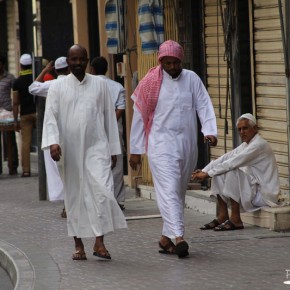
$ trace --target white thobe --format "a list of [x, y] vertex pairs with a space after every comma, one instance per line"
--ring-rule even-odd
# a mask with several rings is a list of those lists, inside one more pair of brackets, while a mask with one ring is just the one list
[[[113, 175], [114, 187], [114, 194], [116, 199], [119, 204], [124, 204], [125, 200], [125, 186], [124, 182], [123, 161], [123, 146], [124, 148], [123, 139], [123, 130], [122, 117], [120, 117], [118, 121], [118, 125], [119, 135], [122, 152], [122, 154], [117, 155], [117, 162], [115, 166], [112, 171]], [[125, 90], [123, 86], [119, 83], [103, 75], [98, 76], [106, 81], [111, 94], [111, 98], [114, 105], [115, 105], [115, 109], [125, 110], [126, 105], [125, 100]]]
[[230, 198], [241, 204], [243, 210], [248, 211], [252, 211], [257, 210], [261, 207], [266, 206], [277, 206], [278, 198], [280, 191], [278, 170], [274, 154], [268, 142], [259, 135], [257, 133], [248, 144], [244, 142], [238, 147], [215, 160], [211, 161], [202, 171], [207, 172], [212, 178], [212, 183], [211, 194], [215, 197], [218, 193], [222, 198], [227, 204]]
[[[179, 77], [174, 80], [163, 70], [163, 79], [150, 133], [148, 141], [148, 159], [153, 178], [154, 186], [156, 194], [158, 206], [163, 219], [163, 227], [162, 234], [170, 238], [180, 237], [184, 235], [184, 207], [185, 195], [190, 176], [196, 165], [198, 154], [197, 141], [198, 137], [197, 120], [196, 111], [202, 124], [202, 131], [204, 135], [217, 135], [216, 119], [210, 98], [200, 79], [194, 72], [183, 69]], [[135, 104], [131, 130], [130, 141], [130, 150], [131, 154], [141, 154], [145, 153], [145, 139], [144, 126], [141, 115]], [[131, 99], [135, 100], [134, 94]]]
[[[29, 86], [29, 90], [30, 94], [43, 97], [47, 97], [48, 91], [50, 87], [50, 85], [56, 80], [48, 80], [50, 81], [43, 82], [35, 81]], [[65, 77], [65, 75], [59, 75], [57, 79], [59, 79], [63, 77]]]
[[[62, 200], [64, 199], [63, 184], [59, 171], [57, 162], [54, 161], [51, 157], [49, 148], [48, 150], [44, 150], [44, 157], [46, 173], [47, 180], [48, 198], [51, 201]], [[33, 95], [35, 95], [43, 97], [47, 97], [48, 92], [50, 85], [56, 80], [51, 80], [44, 82], [34, 81], [29, 87], [29, 92]], [[58, 75], [57, 79], [62, 79], [66, 75]]]
[[68, 236], [76, 236], [80, 238], [102, 236], [116, 229], [127, 227], [124, 216], [114, 197], [113, 188], [113, 181], [111, 167], [111, 155], [120, 154], [120, 145], [117, 125], [114, 108], [111, 100], [106, 82], [97, 76], [87, 74], [81, 82], [71, 73], [66, 77], [53, 83], [48, 91], [44, 121], [42, 144], [42, 149], [54, 144], [59, 144], [62, 150], [63, 168], [64, 168], [63, 177], [65, 192], [65, 205], [67, 213]]

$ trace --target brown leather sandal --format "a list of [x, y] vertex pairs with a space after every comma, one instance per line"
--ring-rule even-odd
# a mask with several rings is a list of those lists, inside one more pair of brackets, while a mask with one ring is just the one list
[[21, 176], [22, 177], [31, 177], [31, 173], [29, 172], [23, 172]]
[[167, 241], [166, 245], [162, 245], [160, 241], [159, 242], [159, 247], [162, 249], [158, 251], [160, 252], [158, 253], [165, 254], [174, 254], [172, 255], [176, 254], [176, 247], [174, 243], [169, 239], [168, 238], [168, 243]]
[[99, 251], [95, 251], [94, 249], [93, 255], [103, 259], [111, 260], [111, 256], [107, 250]]
[[67, 216], [65, 208], [64, 207], [61, 213], [61, 217], [63, 218], [67, 218]]
[[86, 252], [85, 254], [84, 250], [77, 250], [77, 251], [73, 253], [72, 258], [74, 260], [87, 260], [86, 256]]

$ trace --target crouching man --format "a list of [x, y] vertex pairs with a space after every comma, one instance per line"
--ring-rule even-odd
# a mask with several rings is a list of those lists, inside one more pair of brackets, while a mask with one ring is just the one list
[[[240, 136], [243, 143], [233, 150], [210, 162], [204, 169], [193, 171], [192, 178], [198, 181], [202, 181], [212, 176], [211, 191], [211, 195], [217, 197], [218, 207], [218, 214], [217, 218], [200, 228], [203, 230], [212, 229], [216, 231], [223, 231], [243, 229], [244, 227], [240, 215], [240, 209], [249, 212], [255, 211], [265, 206], [277, 206], [279, 191], [280, 193], [278, 170], [274, 154], [268, 142], [259, 135], [255, 117], [251, 114], [247, 113], [239, 117], [236, 124]], [[231, 207], [231, 215], [229, 218], [228, 207]]]

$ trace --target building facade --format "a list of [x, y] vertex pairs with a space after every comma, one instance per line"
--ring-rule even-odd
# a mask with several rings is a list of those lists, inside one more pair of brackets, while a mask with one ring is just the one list
[[[195, 71], [202, 79], [211, 97], [216, 113], [218, 128], [218, 146], [210, 149], [209, 155], [200, 135], [199, 150], [199, 167], [239, 145], [240, 141], [235, 128], [235, 119], [244, 112], [251, 112], [256, 116], [260, 134], [269, 141], [275, 153], [279, 169], [282, 197], [289, 198], [289, 107], [289, 68], [290, 26], [289, 15], [290, 7], [289, 0], [248, 0], [244, 1], [204, 0], [157, 0], [153, 1], [137, 0], [53, 0], [18, 0], [0, 1], [0, 8], [5, 9], [6, 13], [1, 10], [1, 15], [5, 15], [6, 29], [0, 29], [0, 49], [9, 56], [9, 70], [17, 75], [17, 61], [24, 48], [32, 47], [34, 54], [40, 56], [48, 55], [52, 59], [65, 53], [67, 48], [74, 43], [79, 43], [86, 47], [91, 59], [97, 55], [103, 55], [109, 59], [109, 76], [123, 83], [127, 92], [126, 124], [127, 150], [129, 152], [128, 144], [133, 105], [130, 96], [136, 84], [146, 73], [148, 69], [157, 64], [156, 50], [146, 51], [144, 44], [144, 36], [141, 29], [143, 20], [140, 14], [140, 6], [152, 3], [162, 8], [163, 14], [162, 22], [164, 30], [162, 37], [166, 40], [172, 39], [181, 43], [185, 50], [184, 66]], [[134, 175], [142, 175], [142, 183], [152, 185], [152, 179], [145, 155], [141, 173], [132, 172], [128, 167], [129, 185], [134, 186]], [[119, 42], [117, 48], [107, 41], [113, 33], [110, 29], [110, 9], [116, 5], [116, 24]], [[29, 17], [19, 20], [19, 9], [26, 7], [22, 14], [32, 15], [32, 23]], [[28, 5], [18, 5], [22, 2]], [[31, 6], [31, 12], [26, 8]]]

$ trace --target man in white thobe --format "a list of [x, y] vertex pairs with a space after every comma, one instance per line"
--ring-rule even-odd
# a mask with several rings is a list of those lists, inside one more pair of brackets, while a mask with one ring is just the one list
[[[115, 199], [113, 191], [113, 181], [111, 167], [111, 156], [121, 154], [118, 130], [114, 109], [106, 82], [99, 77], [84, 73], [88, 60], [86, 49], [79, 45], [74, 45], [69, 49], [67, 60], [71, 73], [66, 77], [56, 81], [50, 86], [47, 98], [44, 122], [42, 145], [43, 149], [50, 147], [51, 157], [57, 162], [62, 155], [64, 167], [63, 179], [65, 196], [65, 205], [67, 213], [67, 219], [68, 235], [74, 237], [76, 250], [72, 257], [75, 260], [87, 260], [82, 239], [86, 237], [96, 237], [93, 252], [95, 256], [105, 259], [112, 259], [104, 244], [104, 235], [117, 229], [126, 228], [125, 218]], [[114, 162], [117, 158], [112, 158]]]
[[[188, 245], [184, 238], [184, 210], [185, 194], [192, 170], [195, 169], [198, 157], [197, 146], [198, 131], [197, 124], [197, 113], [200, 119], [204, 136], [215, 146], [217, 142], [216, 136], [217, 134], [216, 119], [210, 98], [200, 78], [193, 72], [182, 68], [181, 63], [184, 54], [181, 45], [169, 39], [160, 46], [158, 56], [159, 65], [148, 72], [138, 85], [132, 96], [134, 103], [134, 110], [130, 138], [130, 165], [135, 170], [141, 162], [141, 155], [147, 151], [148, 159], [153, 179], [158, 205], [163, 221], [162, 235], [159, 242], [161, 253], [176, 254], [181, 258], [188, 255]], [[176, 238], [176, 245], [171, 241]]]
[[119, 83], [105, 76], [107, 72], [108, 68], [108, 62], [104, 57], [100, 56], [93, 59], [91, 63], [91, 73], [100, 77], [106, 81], [111, 94], [112, 101], [115, 106], [115, 112], [118, 124], [119, 135], [122, 153], [117, 156], [117, 162], [115, 167], [113, 168], [114, 192], [115, 197], [121, 209], [124, 210], [125, 208], [125, 194], [126, 194], [124, 181], [123, 162], [124, 143], [123, 140], [123, 130], [122, 115], [125, 110], [125, 90], [123, 86]]
[[[245, 211], [250, 212], [258, 210], [262, 207], [269, 206], [277, 206], [278, 200], [278, 196], [280, 191], [278, 170], [274, 154], [268, 142], [259, 135], [255, 117], [251, 113], [246, 113], [239, 117], [236, 125], [243, 143], [233, 150], [212, 161], [203, 170], [197, 170], [193, 173], [192, 178], [201, 181], [212, 176], [211, 195], [217, 199], [218, 203], [218, 214], [217, 218], [200, 228], [204, 230], [212, 229], [216, 231], [223, 231], [244, 229], [240, 214], [240, 208]], [[231, 216], [229, 219], [228, 207], [231, 207]]]
[[[47, 97], [48, 92], [50, 85], [56, 80], [51, 80], [44, 82], [44, 76], [50, 72], [54, 69], [57, 75], [57, 79], [60, 79], [64, 77], [69, 74], [69, 70], [67, 62], [65, 57], [63, 56], [56, 59], [53, 66], [53, 61], [49, 62], [44, 68], [39, 75], [32, 84], [28, 87], [30, 94], [42, 97]], [[48, 192], [48, 197], [50, 201], [64, 200], [63, 185], [62, 180], [60, 176], [58, 167], [56, 162], [51, 158], [49, 149], [44, 150], [44, 157], [46, 172]], [[62, 215], [64, 218], [65, 211], [66, 210], [62, 210]]]

